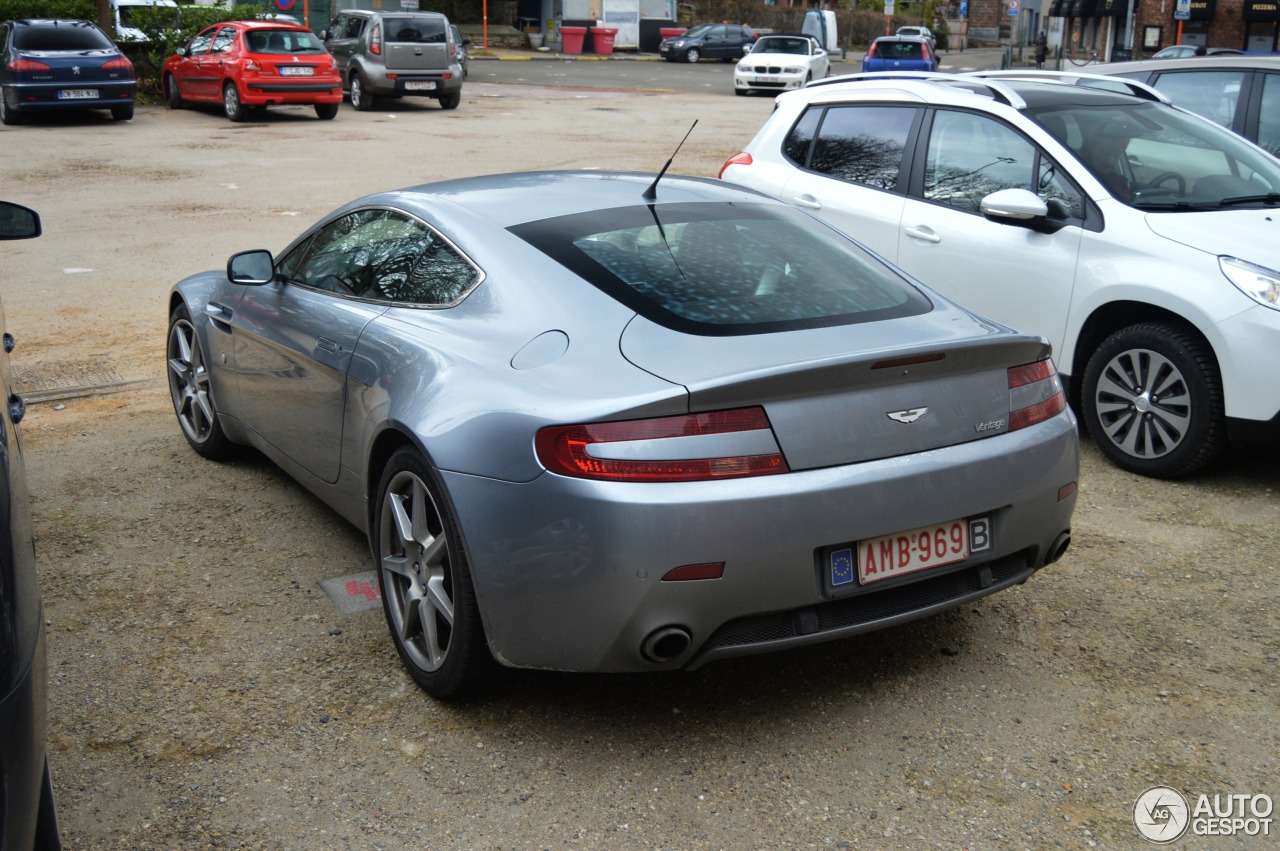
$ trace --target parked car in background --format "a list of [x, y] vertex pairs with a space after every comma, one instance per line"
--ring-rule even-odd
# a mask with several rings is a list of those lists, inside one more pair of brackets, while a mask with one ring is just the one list
[[1142, 82], [1155, 87], [1176, 104], [1232, 130], [1280, 157], [1280, 56], [1217, 55], [1187, 60], [1152, 60], [1091, 66], [1083, 70]]
[[175, 9], [175, 14], [178, 7], [176, 0], [110, 0], [115, 30], [115, 38], [121, 42], [146, 42], [147, 36], [139, 27], [136, 17], [138, 10], [156, 7]]
[[320, 119], [334, 119], [342, 101], [341, 81], [336, 62], [314, 33], [303, 27], [267, 20], [220, 22], [201, 31], [164, 63], [161, 79], [170, 109], [180, 109], [189, 103], [219, 103], [230, 121], [244, 121], [251, 109], [290, 104], [311, 104]]
[[693, 26], [680, 35], [665, 39], [659, 44], [659, 56], [668, 61], [683, 61], [693, 63], [705, 58], [727, 61], [739, 59], [744, 56], [756, 40], [756, 34], [749, 26], [735, 24], [713, 23]]
[[815, 39], [807, 35], [765, 35], [754, 43], [747, 55], [738, 62], [734, 74], [734, 90], [736, 95], [745, 95], [753, 91], [775, 94], [781, 91], [798, 88], [813, 80], [825, 78], [829, 72], [830, 63], [826, 51], [820, 47]]
[[369, 535], [391, 637], [410, 675], [428, 692], [448, 699], [479, 687], [497, 666], [584, 671], [660, 671], [839, 638], [942, 611], [1025, 580], [1067, 549], [1078, 474], [1078, 436], [1044, 339], [996, 326], [937, 295], [806, 213], [755, 192], [699, 178], [585, 171], [496, 175], [443, 182], [359, 198], [326, 217], [275, 257], [263, 249], [233, 255], [225, 267], [184, 279], [171, 291], [167, 359], [172, 400], [182, 432], [196, 453], [216, 459], [242, 443], [255, 446]]
[[1132, 82], [1128, 94], [1083, 86], [1112, 78], [1068, 78], [1055, 72], [1019, 71], [893, 79], [881, 75], [834, 79], [778, 96], [776, 109], [744, 151], [727, 161], [721, 177], [807, 208], [970, 309], [1048, 338], [1097, 446], [1114, 464], [1156, 478], [1186, 475], [1210, 463], [1228, 443], [1274, 446], [1280, 430], [1280, 382], [1274, 381], [1274, 352], [1280, 351], [1280, 247], [1274, 221], [1280, 201], [1280, 162], [1235, 134], [1172, 105], [1157, 91]]
[[1163, 48], [1153, 55], [1151, 59], [1172, 59], [1212, 55], [1242, 55], [1244, 51], [1230, 48], [1208, 47], [1197, 45], [1185, 45], [1181, 44]]
[[44, 111], [107, 109], [115, 121], [132, 120], [137, 86], [133, 64], [97, 26], [87, 21], [52, 19], [23, 19], [0, 23], [0, 124], [19, 125], [27, 114]]
[[920, 25], [908, 25], [897, 28], [896, 35], [904, 37], [922, 38], [927, 41], [932, 51], [936, 53], [937, 49], [936, 37], [929, 27]]
[[[0, 327], [4, 344], [0, 356], [0, 378], [6, 402], [0, 406], [0, 732], [0, 849], [55, 851], [61, 846], [47, 756], [47, 685], [46, 628], [39, 588], [30, 509], [20, 437], [17, 427], [25, 412], [25, 402], [11, 388], [9, 353], [14, 347], [14, 339], [7, 331], [0, 304]], [[25, 239], [40, 236], [40, 221], [36, 212], [9, 202], [0, 202], [0, 240]]]
[[884, 36], [873, 40], [862, 62], [862, 72], [907, 71], [937, 71], [940, 61], [927, 40], [922, 38], [901, 36]]
[[372, 109], [375, 98], [425, 97], [438, 100], [443, 109], [455, 109], [460, 104], [465, 74], [449, 22], [444, 15], [432, 12], [344, 10], [336, 16], [331, 27], [324, 35], [325, 44], [337, 60], [345, 89], [349, 92], [352, 105], [357, 110]]
[[462, 73], [464, 80], [469, 74], [468, 64], [469, 56], [468, 47], [471, 43], [471, 40], [464, 37], [456, 24], [450, 24], [450, 29], [452, 34], [457, 62], [462, 67]]

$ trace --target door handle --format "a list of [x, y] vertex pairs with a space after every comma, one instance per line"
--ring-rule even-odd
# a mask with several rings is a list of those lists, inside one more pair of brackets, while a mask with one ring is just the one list
[[941, 237], [929, 228], [922, 226], [908, 226], [905, 230], [906, 235], [911, 238], [921, 240], [935, 244], [941, 242]]
[[339, 345], [333, 341], [323, 337], [318, 337], [316, 342], [317, 348], [323, 351], [334, 353], [338, 352], [340, 349]]
[[812, 210], [822, 210], [822, 204], [815, 198], [811, 195], [805, 194], [793, 197], [792, 201], [795, 206], [805, 209]]

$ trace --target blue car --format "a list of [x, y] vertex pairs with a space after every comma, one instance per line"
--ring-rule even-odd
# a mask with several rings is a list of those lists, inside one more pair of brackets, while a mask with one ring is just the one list
[[0, 23], [0, 124], [19, 125], [29, 113], [54, 110], [108, 110], [115, 121], [127, 121], [133, 118], [137, 86], [134, 67], [105, 33], [87, 20], [23, 19]]
[[875, 40], [870, 47], [863, 61], [862, 72], [913, 71], [935, 72], [939, 67], [938, 57], [926, 39], [917, 37], [893, 36], [885, 36]]

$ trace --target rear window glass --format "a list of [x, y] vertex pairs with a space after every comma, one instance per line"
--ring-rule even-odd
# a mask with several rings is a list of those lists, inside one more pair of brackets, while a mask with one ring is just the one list
[[320, 52], [325, 50], [314, 33], [292, 30], [252, 30], [247, 32], [245, 38], [247, 49], [252, 53], [264, 55], [284, 55], [298, 53]]
[[898, 41], [883, 41], [875, 44], [875, 57], [886, 59], [912, 59], [916, 60], [923, 59], [923, 46], [920, 42]]
[[445, 26], [443, 19], [429, 18], [387, 17], [383, 20], [384, 32], [388, 41], [403, 43], [446, 43]]
[[14, 28], [13, 44], [16, 49], [30, 51], [89, 50], [114, 49], [114, 43], [95, 27], [89, 24], [74, 22], [64, 22], [55, 25], [19, 26]]
[[797, 210], [774, 206], [703, 203], [631, 207], [533, 222], [510, 230], [613, 297], [654, 321], [678, 330], [707, 335], [745, 334], [881, 320], [929, 312], [932, 303], [903, 277], [852, 242]]

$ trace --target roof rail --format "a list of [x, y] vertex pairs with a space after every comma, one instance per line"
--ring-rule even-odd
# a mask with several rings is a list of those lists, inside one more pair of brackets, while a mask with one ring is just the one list
[[1011, 69], [967, 72], [963, 76], [984, 78], [1019, 79], [1030, 81], [1039, 81], [1050, 80], [1083, 87], [1115, 91], [1120, 88], [1127, 89], [1127, 94], [1147, 100], [1170, 104], [1171, 102], [1167, 96], [1147, 84], [1121, 77], [1071, 71], [1037, 70], [1030, 69], [1022, 70]]
[[947, 84], [956, 84], [977, 85], [987, 90], [993, 99], [1020, 110], [1026, 107], [1025, 101], [1009, 87], [994, 81], [979, 80], [968, 74], [962, 75], [938, 72], [888, 71], [890, 72], [865, 72], [829, 77], [808, 83], [804, 88], [815, 88], [827, 85], [852, 82], [870, 82], [900, 79]]

